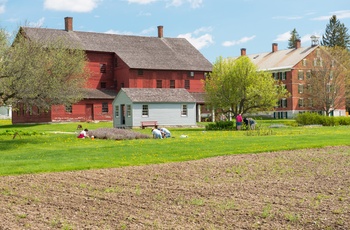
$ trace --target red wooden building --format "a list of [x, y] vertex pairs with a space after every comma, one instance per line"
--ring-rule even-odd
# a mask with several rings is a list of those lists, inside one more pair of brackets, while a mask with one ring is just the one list
[[62, 105], [54, 106], [50, 111], [44, 112], [22, 108], [12, 114], [12, 123], [23, 123], [67, 121], [111, 121], [113, 117], [112, 102], [121, 88], [185, 88], [197, 98], [197, 121], [201, 116], [201, 108], [205, 102], [201, 99], [204, 92], [203, 80], [208, 72], [212, 71], [212, 64], [192, 45], [185, 38], [169, 38], [163, 37], [163, 26], [158, 26], [158, 37], [152, 37], [121, 35], [77, 31], [73, 31], [73, 18], [65, 17], [65, 28], [61, 30], [56, 29], [21, 27], [20, 30], [28, 39], [43, 40], [53, 37], [60, 37], [85, 50], [88, 60], [88, 67], [91, 73], [86, 85], [86, 94], [83, 100], [78, 103], [67, 106]]

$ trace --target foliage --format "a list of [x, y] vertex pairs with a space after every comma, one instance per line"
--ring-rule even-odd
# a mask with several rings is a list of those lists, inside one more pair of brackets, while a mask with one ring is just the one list
[[325, 33], [322, 37], [321, 45], [324, 46], [331, 47], [335, 47], [337, 46], [343, 48], [350, 48], [350, 36], [349, 36], [347, 27], [336, 18], [336, 15], [333, 15], [330, 19], [328, 25], [327, 23]]
[[346, 125], [350, 125], [350, 117], [335, 117], [323, 116], [319, 114], [315, 113], [303, 113], [297, 115], [296, 120], [300, 125], [314, 125], [333, 126]]
[[315, 58], [313, 67], [310, 73], [306, 78], [306, 83], [307, 89], [304, 93], [309, 100], [307, 106], [319, 111], [323, 111], [328, 117], [335, 108], [336, 110], [345, 106], [345, 90], [350, 87], [345, 87], [346, 77], [350, 69], [349, 66], [349, 51], [336, 47], [319, 47], [318, 50], [320, 56]]
[[99, 129], [87, 131], [89, 136], [94, 136], [94, 138], [105, 139], [118, 140], [122, 140], [141, 139], [148, 139], [152, 136], [126, 129], [108, 128], [99, 128]]
[[288, 41], [288, 49], [296, 48], [296, 41], [300, 39], [301, 39], [299, 34], [298, 33], [295, 28], [290, 32], [290, 34], [291, 36]]
[[215, 121], [217, 122], [207, 124], [205, 127], [206, 130], [232, 130], [236, 129], [235, 124], [233, 121]]
[[12, 45], [10, 46], [8, 40], [4, 32], [0, 33], [0, 48], [2, 60], [0, 64], [0, 105], [7, 104], [11, 104], [15, 110], [19, 104], [23, 104], [28, 111], [33, 107], [42, 111], [50, 109], [51, 105], [64, 104], [68, 105], [79, 101], [83, 96], [82, 89], [88, 76], [86, 68], [86, 56], [83, 50], [69, 48], [69, 42], [57, 37], [50, 40], [44, 40], [40, 38], [30, 40], [26, 38], [21, 28]]
[[236, 59], [230, 58], [225, 59], [221, 57], [219, 57], [214, 64], [212, 71], [205, 81], [206, 103], [213, 108], [219, 110], [223, 113], [232, 113], [235, 115], [251, 112], [271, 110], [276, 104], [279, 99], [287, 95], [287, 90], [276, 82], [275, 82], [270, 73], [263, 71], [258, 71], [256, 66], [251, 62], [249, 58], [245, 56], [242, 56]]

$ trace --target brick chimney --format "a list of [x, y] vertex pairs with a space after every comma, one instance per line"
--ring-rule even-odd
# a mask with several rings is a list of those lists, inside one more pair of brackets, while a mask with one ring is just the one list
[[301, 47], [301, 41], [302, 40], [298, 39], [296, 40], [295, 41], [295, 48], [297, 49]]
[[241, 56], [246, 56], [246, 48], [241, 48]]
[[163, 26], [158, 26], [158, 37], [161, 38], [163, 37]]
[[276, 43], [272, 43], [272, 52], [274, 52], [278, 51], [278, 44]]
[[68, 31], [73, 31], [73, 18], [71, 17], [66, 17], [64, 18], [65, 22], [65, 30]]

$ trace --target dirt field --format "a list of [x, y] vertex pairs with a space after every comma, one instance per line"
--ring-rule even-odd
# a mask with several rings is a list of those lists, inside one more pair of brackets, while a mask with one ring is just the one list
[[350, 147], [331, 147], [329, 148], [219, 157], [196, 161], [136, 167], [129, 167], [113, 169], [16, 176], [0, 177], [0, 229], [350, 229]]

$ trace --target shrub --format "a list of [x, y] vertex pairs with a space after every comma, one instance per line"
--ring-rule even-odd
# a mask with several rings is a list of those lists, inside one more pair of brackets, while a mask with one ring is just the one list
[[151, 136], [133, 131], [128, 129], [127, 129], [107, 128], [99, 128], [99, 129], [87, 131], [89, 136], [94, 136], [94, 138], [103, 139], [122, 140], [124, 140], [129, 139], [127, 140], [134, 139], [147, 139], [151, 138]]
[[346, 125], [350, 125], [350, 117], [341, 117], [325, 116], [315, 113], [303, 113], [297, 115], [296, 120], [299, 125], [316, 125], [331, 126]]
[[235, 123], [232, 121], [217, 121], [214, 123], [209, 123], [209, 124], [205, 126], [206, 130], [231, 130], [235, 129]]

